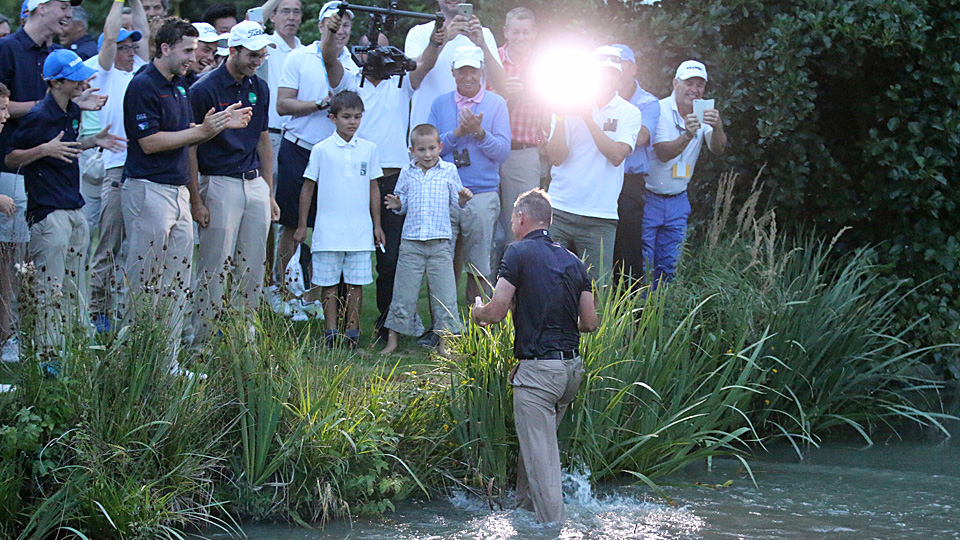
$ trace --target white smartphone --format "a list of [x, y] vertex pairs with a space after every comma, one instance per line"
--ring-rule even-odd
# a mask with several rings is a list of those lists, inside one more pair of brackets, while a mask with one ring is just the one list
[[262, 25], [264, 22], [263, 15], [263, 11], [262, 7], [255, 7], [247, 10], [247, 20], [253, 21], [258, 23]]
[[468, 20], [473, 17], [473, 4], [465, 3], [467, 4], [458, 4], [458, 14], [463, 16]]

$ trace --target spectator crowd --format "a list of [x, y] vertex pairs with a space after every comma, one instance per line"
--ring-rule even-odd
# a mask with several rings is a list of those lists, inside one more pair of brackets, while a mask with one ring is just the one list
[[[376, 338], [393, 352], [401, 335], [417, 336], [422, 345], [442, 348], [444, 337], [462, 330], [458, 306], [489, 298], [509, 244], [517, 241], [511, 222], [518, 196], [543, 187], [552, 205], [551, 239], [581, 258], [592, 281], [612, 275], [657, 286], [674, 278], [690, 210], [686, 191], [704, 143], [714, 154], [723, 152], [727, 140], [718, 110], [704, 98], [708, 68], [694, 59], [677, 66], [671, 94], [660, 100], [637, 83], [637, 53], [621, 43], [596, 47], [579, 76], [595, 81], [595, 88], [576, 102], [555, 106], [533, 75], [542, 56], [534, 13], [521, 6], [506, 13], [502, 47], [478, 15], [449, 0], [437, 1], [441, 19], [411, 27], [401, 49], [417, 66], [404, 76], [369, 73], [348, 45], [356, 14], [335, 1], [308, 15], [301, 0], [269, 0], [246, 18], [231, 4], [213, 4], [196, 23], [167, 15], [167, 0], [113, 0], [99, 37], [92, 36], [81, 0], [25, 0], [19, 23], [0, 16], [0, 242], [0, 337], [4, 362], [20, 356], [18, 272], [33, 272], [38, 310], [34, 343], [52, 359], [63, 346], [65, 327], [80, 321], [103, 333], [144, 315], [163, 317], [170, 329], [171, 374], [194, 375], [176, 363], [179, 347], [209, 339], [226, 310], [255, 309], [263, 302], [293, 319], [325, 318], [327, 344], [359, 345], [363, 286], [376, 282]], [[297, 37], [303, 23], [317, 23], [320, 40], [306, 45]], [[416, 307], [425, 275], [431, 308], [422, 318]], [[466, 295], [457, 299], [461, 279]]]

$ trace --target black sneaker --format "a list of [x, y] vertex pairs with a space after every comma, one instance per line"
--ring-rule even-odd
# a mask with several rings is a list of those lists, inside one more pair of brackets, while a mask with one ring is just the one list
[[338, 330], [325, 330], [325, 341], [326, 347], [331, 349], [335, 348], [337, 344], [338, 334]]
[[359, 347], [360, 332], [357, 328], [357, 330], [346, 330], [344, 336], [346, 340], [347, 344], [351, 349], [355, 349]]
[[417, 344], [423, 347], [430, 348], [436, 348], [440, 343], [441, 338], [437, 333], [431, 330], [424, 334], [417, 342]]

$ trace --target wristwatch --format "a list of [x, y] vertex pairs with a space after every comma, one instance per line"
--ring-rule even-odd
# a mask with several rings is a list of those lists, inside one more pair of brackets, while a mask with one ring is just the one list
[[322, 99], [320, 99], [315, 102], [318, 111], [322, 111], [330, 106], [330, 102]]

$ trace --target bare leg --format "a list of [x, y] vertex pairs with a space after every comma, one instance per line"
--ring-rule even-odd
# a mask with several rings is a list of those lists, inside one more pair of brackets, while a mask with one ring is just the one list
[[393, 330], [389, 330], [388, 337], [387, 345], [381, 352], [381, 354], [389, 354], [393, 352], [397, 349], [398, 345], [398, 333]]
[[326, 326], [326, 330], [337, 330], [339, 311], [339, 300], [337, 296], [338, 285], [322, 287], [322, 302]]
[[347, 284], [345, 323], [345, 330], [358, 330], [362, 301], [363, 291], [362, 286]]

